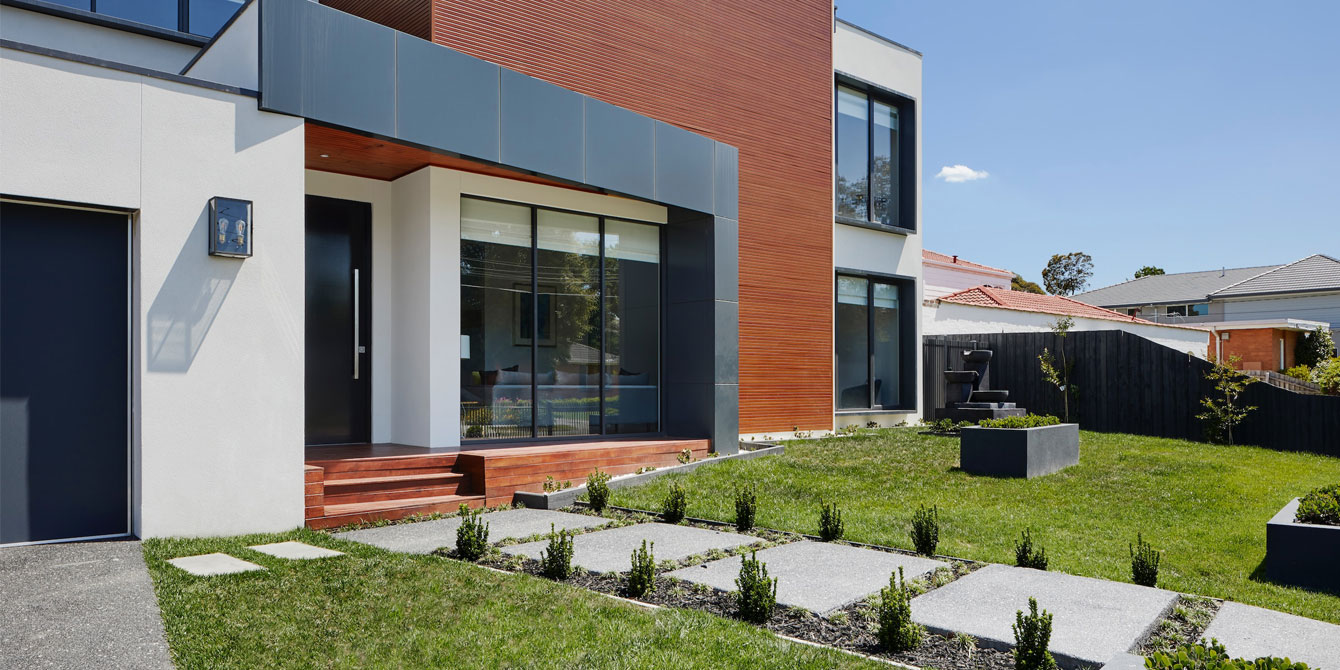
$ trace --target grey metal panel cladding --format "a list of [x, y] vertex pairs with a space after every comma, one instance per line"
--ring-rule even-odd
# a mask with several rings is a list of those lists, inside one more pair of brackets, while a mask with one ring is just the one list
[[583, 118], [583, 95], [510, 70], [502, 69], [501, 74], [501, 163], [573, 181], [582, 181], [584, 165]]
[[656, 149], [655, 168], [656, 200], [668, 204], [676, 205], [701, 212], [712, 213], [714, 208], [713, 198], [715, 155], [715, 143], [710, 139], [657, 120], [655, 124]]
[[714, 348], [714, 364], [712, 382], [720, 384], [738, 384], [739, 352], [738, 344], [739, 334], [739, 303], [735, 302], [712, 300]]
[[272, 0], [261, 2], [260, 42], [260, 108], [301, 116], [303, 112], [303, 89], [302, 68], [307, 18], [313, 11], [309, 2], [277, 2]]
[[496, 162], [499, 157], [499, 66], [406, 34], [398, 34], [396, 44], [396, 122], [397, 137], [423, 145], [441, 148], [470, 157]]
[[714, 298], [720, 300], [738, 301], [739, 255], [738, 233], [739, 225], [736, 220], [717, 216], [714, 223], [713, 234], [714, 264]]
[[585, 182], [638, 197], [653, 198], [655, 194], [654, 122], [649, 118], [598, 100], [587, 97], [585, 101]]
[[327, 12], [315, 12], [309, 17], [306, 29], [303, 59], [304, 94], [303, 105], [305, 117], [388, 136], [395, 136], [396, 31], [373, 23]]
[[739, 150], [733, 146], [720, 142], [715, 142], [714, 212], [717, 216], [732, 219], [739, 219], [738, 198], [739, 172], [738, 162], [739, 156]]

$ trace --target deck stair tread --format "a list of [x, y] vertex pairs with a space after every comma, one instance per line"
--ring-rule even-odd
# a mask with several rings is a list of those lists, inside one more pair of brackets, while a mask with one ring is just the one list
[[363, 487], [386, 488], [400, 484], [414, 486], [421, 486], [425, 483], [440, 482], [457, 482], [465, 478], [465, 474], [450, 472], [432, 473], [386, 476], [380, 476], [327, 480], [325, 484], [326, 491], [358, 488]]

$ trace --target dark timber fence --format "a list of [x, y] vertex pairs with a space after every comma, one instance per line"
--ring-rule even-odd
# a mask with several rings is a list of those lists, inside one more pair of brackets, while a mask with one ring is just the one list
[[[1129, 433], [1204, 441], [1204, 423], [1194, 416], [1203, 410], [1199, 400], [1213, 392], [1213, 385], [1203, 377], [1213, 364], [1130, 333], [1115, 330], [1071, 332], [1064, 340], [1065, 356], [1074, 365], [1070, 380], [1076, 390], [1070, 401], [1070, 417], [1086, 430]], [[1035, 414], [1065, 415], [1061, 392], [1043, 379], [1038, 358], [1046, 347], [1060, 361], [1061, 338], [1049, 332], [926, 336], [923, 343], [923, 410], [928, 419], [944, 400], [943, 370], [963, 368], [959, 353], [973, 346], [994, 351], [988, 382], [989, 388], [1009, 390], [1011, 400]], [[1234, 431], [1235, 443], [1340, 456], [1340, 396], [1306, 395], [1255, 382], [1242, 394], [1241, 403], [1258, 407]]]

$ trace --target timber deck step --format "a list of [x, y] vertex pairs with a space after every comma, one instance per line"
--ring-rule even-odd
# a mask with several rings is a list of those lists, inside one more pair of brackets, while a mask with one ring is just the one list
[[465, 475], [460, 473], [447, 472], [353, 478], [326, 480], [325, 485], [325, 495], [370, 491], [383, 491], [404, 488], [421, 488], [427, 486], [459, 485], [464, 483]]
[[380, 520], [399, 520], [415, 514], [426, 515], [437, 513], [447, 514], [457, 511], [462, 503], [474, 508], [483, 507], [485, 498], [481, 495], [442, 495], [415, 498], [342, 504], [325, 504], [323, 516], [307, 520], [307, 526], [316, 529], [329, 528], [364, 522]]

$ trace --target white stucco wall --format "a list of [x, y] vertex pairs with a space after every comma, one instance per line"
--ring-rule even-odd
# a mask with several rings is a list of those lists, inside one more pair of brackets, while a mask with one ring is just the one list
[[[834, 36], [834, 69], [838, 72], [856, 77], [915, 100], [916, 120], [917, 171], [913, 177], [917, 186], [916, 231], [922, 230], [921, 179], [921, 57], [913, 52], [838, 21]], [[915, 302], [902, 308], [918, 311], [923, 295], [922, 240], [921, 232], [905, 235], [834, 223], [834, 268], [911, 278], [916, 282]], [[903, 421], [916, 422], [920, 415], [920, 383], [915, 385], [917, 396], [912, 404], [918, 411], [891, 413], [860, 413], [844, 412], [835, 416], [835, 428], [850, 424], [864, 425], [870, 419], [889, 426]], [[918, 346], [914, 369], [903, 372], [921, 378], [921, 358]], [[919, 319], [914, 338], [920, 343], [922, 333]], [[744, 439], [765, 437], [745, 435]]]
[[0, 6], [0, 38], [22, 43], [175, 74], [179, 72], [200, 49], [194, 46], [35, 12], [9, 6]]
[[966, 266], [951, 267], [931, 260], [923, 260], [923, 275], [925, 286], [923, 298], [928, 301], [954, 292], [983, 285], [1009, 289], [1012, 277]]
[[[11, 50], [2, 50], [0, 68], [0, 193], [134, 209], [133, 322], [135, 347], [132, 430], [134, 532], [144, 537], [222, 535], [287, 529], [302, 524], [304, 283], [303, 120], [257, 111], [255, 99]], [[254, 201], [255, 256], [244, 260], [208, 257], [205, 227], [208, 199], [214, 196], [242, 198]]]
[[259, 90], [259, 2], [253, 2], [245, 7], [226, 29], [216, 37], [183, 74], [195, 78], [250, 90]]
[[[1023, 332], [1049, 332], [1058, 317], [1054, 315], [1028, 311], [940, 302], [936, 305], [923, 307], [924, 331], [926, 335], [940, 335]], [[1206, 358], [1210, 334], [1204, 330], [1132, 323], [1110, 320], [1075, 317], [1073, 331], [1120, 330], [1137, 335], [1181, 352], [1188, 352], [1202, 359]]]
[[1330, 323], [1332, 330], [1340, 329], [1340, 292], [1281, 298], [1215, 301], [1223, 306], [1224, 321], [1260, 320], [1271, 319], [1298, 319]]

